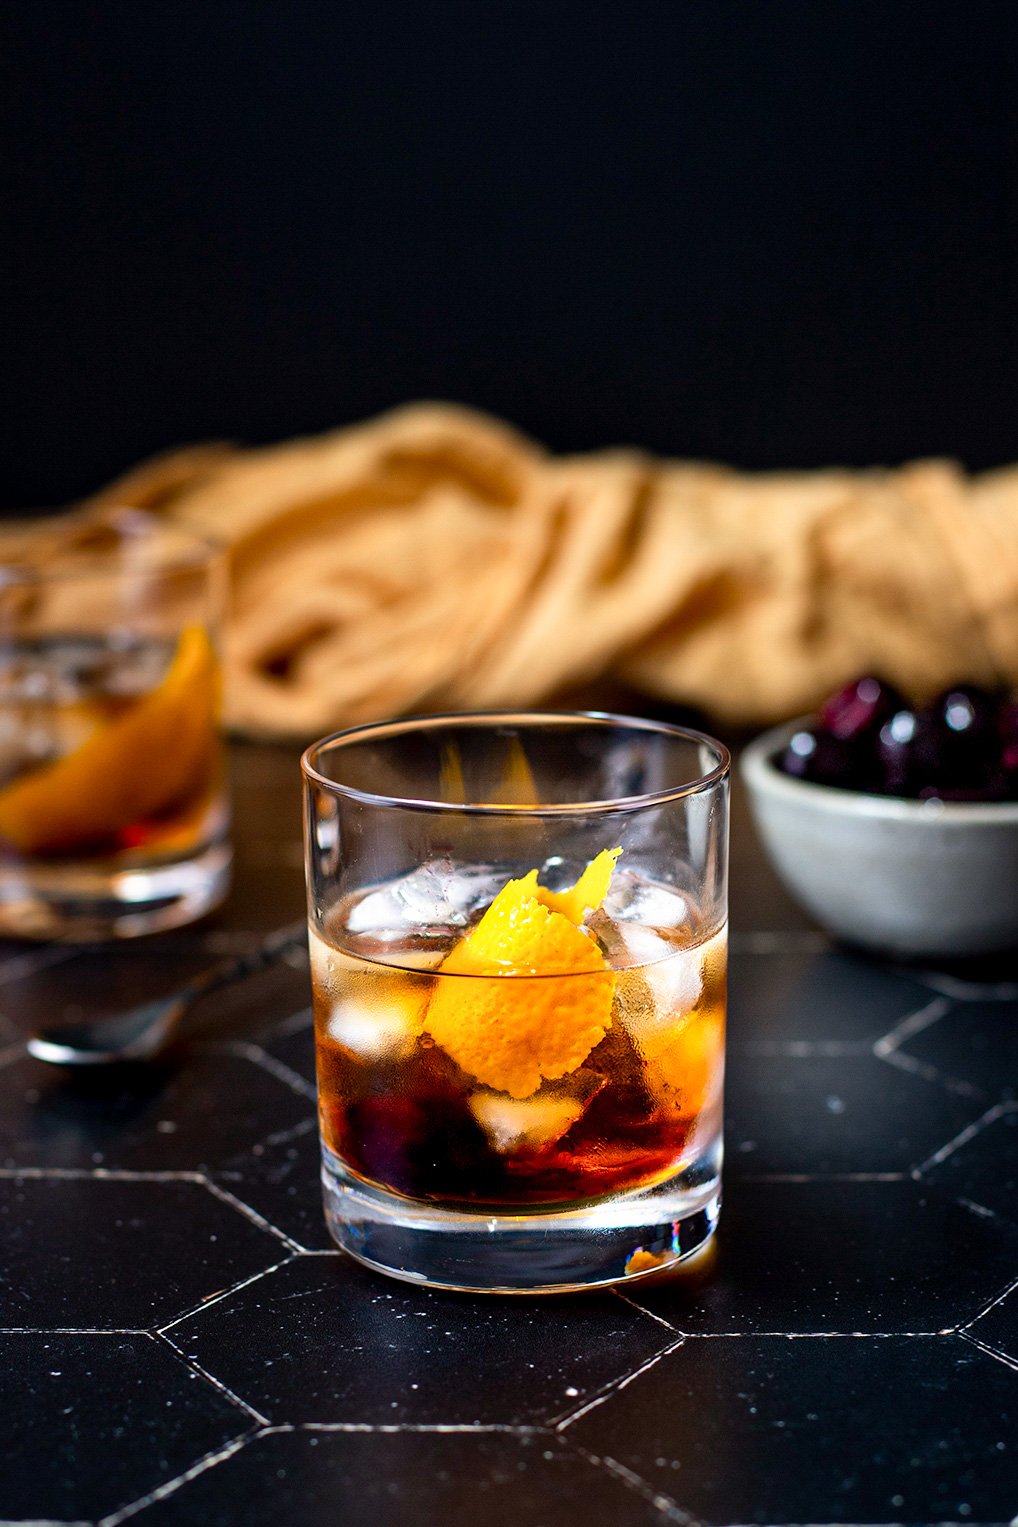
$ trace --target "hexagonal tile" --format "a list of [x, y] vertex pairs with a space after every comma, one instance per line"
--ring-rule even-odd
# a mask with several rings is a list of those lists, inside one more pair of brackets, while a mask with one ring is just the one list
[[25, 1057], [0, 1069], [0, 1165], [87, 1168], [95, 1166], [149, 1170], [201, 1169], [227, 1161], [271, 1134], [291, 1127], [314, 1114], [314, 1101], [246, 1056], [217, 1050], [191, 1050], [142, 1067], [99, 1068], [93, 1071], [61, 1072]]
[[693, 1338], [577, 1420], [565, 1434], [598, 1455], [615, 1459], [701, 1520], [720, 1523], [1004, 1522], [1014, 1512], [1018, 1440], [1018, 1374], [958, 1337]]
[[734, 948], [730, 956], [729, 1033], [732, 1044], [755, 1043], [826, 1042], [862, 1043], [876, 1041], [909, 1014], [928, 1004], [932, 995], [920, 983], [874, 962], [833, 949], [803, 953], [759, 953]]
[[233, 1522], [237, 1502], [258, 1502], [256, 1521], [275, 1523], [297, 1521], [308, 1527], [406, 1527], [410, 1524], [441, 1523], [445, 1527], [475, 1527], [480, 1520], [527, 1525], [610, 1522], [615, 1527], [648, 1527], [663, 1520], [659, 1512], [630, 1487], [544, 1436], [497, 1433], [399, 1433], [390, 1435], [292, 1431], [264, 1434], [144, 1511], [143, 1520], [155, 1527]]
[[1018, 1283], [1006, 1296], [998, 1301], [968, 1328], [973, 1337], [1018, 1364]]
[[839, 1056], [751, 1056], [735, 1052], [731, 1054], [726, 1085], [726, 1131], [728, 1172], [812, 1174], [902, 1172], [923, 1161], [981, 1113], [980, 1104], [870, 1055]]
[[0, 1509], [11, 1519], [95, 1519], [124, 1506], [183, 1471], [208, 1452], [252, 1428], [251, 1419], [208, 1383], [195, 1375], [160, 1342], [142, 1335], [0, 1335], [0, 1403], [4, 1420], [4, 1473]]
[[690, 1333], [935, 1332], [968, 1321], [1018, 1273], [1018, 1233], [911, 1181], [775, 1183], [736, 1180], [726, 1188], [712, 1278], [700, 1285], [681, 1277], [656, 1285], [633, 1284], [626, 1297]]
[[1018, 1224], [1018, 1104], [997, 1113], [941, 1160], [934, 1160], [923, 1172], [924, 1179], [939, 1186], [945, 1191], [979, 1205], [997, 1215]]
[[289, 1255], [285, 1244], [195, 1182], [77, 1178], [0, 1178], [0, 1325], [5, 1327], [146, 1328], [166, 1320]]
[[307, 1250], [327, 1250], [334, 1246], [325, 1226], [321, 1185], [321, 1155], [317, 1129], [311, 1120], [308, 1128], [255, 1146], [252, 1151], [215, 1173], [213, 1178]]
[[[304, 1013], [297, 1013], [280, 1025], [259, 1037], [259, 1044], [268, 1054], [288, 1067], [314, 1086], [316, 1080], [314, 1034], [309, 1007]], [[309, 997], [310, 988], [308, 984], [307, 993]]]
[[610, 1295], [547, 1301], [464, 1298], [386, 1280], [339, 1254], [302, 1257], [173, 1328], [174, 1341], [186, 1352], [272, 1421], [392, 1423], [533, 1423], [558, 1415], [612, 1379], [633, 1370], [673, 1338], [661, 1325]]
[[936, 1023], [903, 1043], [902, 1051], [937, 1070], [941, 1074], [972, 1084], [990, 1098], [1018, 1098], [1018, 1002], [965, 1002], [956, 1005]]
[[285, 958], [277, 958], [268, 966], [213, 992], [193, 1005], [187, 1020], [184, 1033], [195, 1043], [225, 1039], [248, 1039], [261, 1043], [263, 1036], [308, 1006], [310, 1001], [310, 982], [308, 969]]

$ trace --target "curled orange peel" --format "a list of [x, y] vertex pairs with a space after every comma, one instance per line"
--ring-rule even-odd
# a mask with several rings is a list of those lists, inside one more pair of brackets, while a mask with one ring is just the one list
[[210, 777], [216, 746], [215, 730], [219, 698], [218, 665], [206, 631], [196, 624], [183, 630], [170, 665], [161, 683], [112, 720], [99, 726], [84, 742], [63, 757], [32, 771], [0, 790], [0, 836], [23, 853], [68, 852], [110, 836], [183, 800]]
[[478, 923], [452, 950], [439, 969], [444, 976], [468, 978], [437, 981], [424, 1024], [431, 1037], [467, 1072], [487, 1086], [516, 1098], [528, 1098], [544, 1080], [559, 1078], [576, 1069], [606, 1033], [611, 1021], [616, 979], [597, 944], [578, 925], [585, 912], [604, 899], [620, 849], [598, 855], [571, 890], [553, 894], [538, 885], [536, 869], [504, 885]]

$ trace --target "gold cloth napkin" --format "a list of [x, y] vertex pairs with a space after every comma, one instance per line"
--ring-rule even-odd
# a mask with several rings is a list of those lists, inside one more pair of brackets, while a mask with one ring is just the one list
[[556, 459], [497, 420], [450, 404], [416, 404], [337, 432], [266, 448], [192, 447], [142, 465], [88, 502], [85, 511], [129, 503], [198, 526], [229, 545], [232, 573], [232, 610], [226, 642], [226, 714], [232, 728], [257, 734], [300, 736], [407, 711], [537, 705], [577, 684], [608, 675], [675, 702], [695, 704], [728, 723], [765, 723], [811, 708], [827, 692], [861, 670], [876, 670], [918, 698], [961, 676], [981, 683], [1018, 683], [1018, 467], [970, 478], [950, 462], [925, 462], [890, 470], [747, 474], [712, 465], [661, 461], [627, 450]]

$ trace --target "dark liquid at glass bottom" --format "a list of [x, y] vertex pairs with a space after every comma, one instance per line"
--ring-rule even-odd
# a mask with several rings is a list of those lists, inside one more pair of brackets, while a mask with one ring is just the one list
[[555, 1141], [497, 1149], [469, 1105], [471, 1082], [438, 1047], [422, 1042], [412, 1056], [397, 1063], [359, 1063], [319, 1030], [318, 1059], [321, 1131], [326, 1144], [351, 1170], [368, 1181], [416, 1199], [445, 1204], [506, 1209], [565, 1204], [649, 1186], [673, 1174], [687, 1153], [697, 1118], [660, 1106], [647, 1084], [639, 1053], [624, 1029], [616, 1022], [584, 1063], [581, 1079], [593, 1094], [579, 1118]]

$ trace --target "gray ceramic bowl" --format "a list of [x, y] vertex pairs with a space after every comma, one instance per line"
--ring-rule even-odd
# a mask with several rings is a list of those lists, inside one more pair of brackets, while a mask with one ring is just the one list
[[779, 876], [797, 901], [832, 933], [855, 944], [902, 956], [955, 957], [987, 953], [1018, 946], [1018, 803], [968, 804], [911, 801], [840, 789], [794, 779], [780, 772], [773, 761], [794, 732], [809, 724], [803, 718], [758, 737], [742, 754], [741, 767], [757, 828]]

